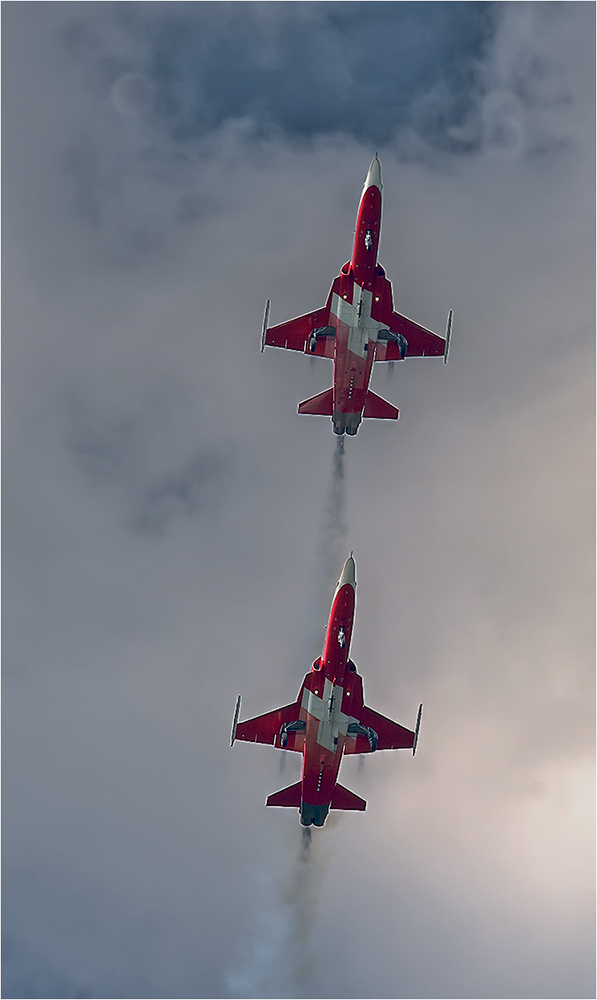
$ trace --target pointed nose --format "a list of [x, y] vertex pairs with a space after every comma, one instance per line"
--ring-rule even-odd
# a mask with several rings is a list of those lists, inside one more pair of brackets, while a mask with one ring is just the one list
[[381, 166], [379, 160], [376, 155], [370, 166], [364, 185], [364, 191], [371, 186], [376, 186], [381, 192], [382, 188], [381, 173]]
[[338, 589], [346, 584], [350, 584], [353, 588], [356, 588], [356, 568], [355, 561], [352, 555], [346, 560], [343, 568], [342, 573], [338, 582]]

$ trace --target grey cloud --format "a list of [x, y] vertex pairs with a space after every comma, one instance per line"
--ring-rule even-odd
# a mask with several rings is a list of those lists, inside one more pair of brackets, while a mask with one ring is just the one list
[[[227, 118], [252, 117], [297, 138], [342, 131], [368, 143], [386, 142], [408, 121], [411, 103], [439, 77], [446, 86], [442, 125], [458, 123], [467, 103], [476, 58], [480, 57], [491, 33], [491, 6], [486, 4], [371, 4], [366, 8], [331, 4], [279, 6], [273, 15], [277, 28], [274, 39], [262, 32], [262, 13], [251, 5], [205, 5], [188, 18], [163, 15], [152, 24], [154, 51], [152, 70], [165, 99], [164, 125], [179, 139], [221, 124]], [[194, 80], [197, 103], [177, 107], [173, 96], [183, 83], [182, 74]], [[450, 142], [444, 127], [437, 130], [434, 123], [426, 132], [439, 142]]]
[[[194, 453], [184, 456], [185, 448], [195, 449], [192, 433], [181, 449], [180, 441], [163, 460], [164, 469], [156, 469], [153, 454], [165, 430], [167, 435], [176, 431], [169, 424], [171, 404], [166, 403], [164, 412], [163, 397], [161, 406], [156, 398], [137, 413], [117, 417], [115, 413], [95, 411], [80, 400], [71, 399], [65, 445], [75, 467], [93, 487], [113, 487], [123, 502], [125, 521], [133, 530], [161, 535], [173, 519], [210, 512], [219, 507], [231, 486], [234, 465], [233, 450], [228, 446], [204, 444]], [[167, 468], [176, 458], [178, 452], [179, 467]], [[195, 419], [195, 413], [186, 413], [189, 420]]]
[[99, 428], [86, 428], [71, 432], [69, 446], [76, 465], [93, 483], [112, 483], [126, 474], [129, 465], [131, 436], [134, 432], [136, 422], [134, 418], [129, 417], [107, 427]]
[[214, 508], [221, 499], [229, 463], [224, 455], [219, 452], [208, 451], [193, 458], [178, 472], [164, 477], [161, 481], [150, 487], [140, 505], [140, 509], [132, 518], [133, 525], [144, 531], [161, 533], [169, 522], [178, 515], [183, 514], [189, 516]]
[[[329, 863], [329, 842], [314, 836], [309, 828], [295, 834], [295, 854], [284, 877], [275, 888], [275, 906], [264, 907], [258, 904], [250, 941], [239, 947], [226, 978], [226, 985], [231, 997], [278, 998], [304, 996], [314, 970], [321, 961], [314, 946], [314, 928], [318, 913], [318, 887], [325, 876]], [[331, 816], [330, 828], [336, 827], [336, 816]]]
[[[212, 164], [233, 152], [264, 163], [279, 142], [317, 141], [340, 134], [373, 146], [384, 143], [397, 157], [451, 170], [454, 160], [483, 150], [505, 158], [557, 150], [572, 141], [568, 129], [570, 89], [562, 72], [562, 58], [544, 41], [547, 31], [533, 31], [533, 18], [525, 4], [504, 12], [494, 4], [368, 4], [366, 9], [324, 4], [268, 4], [267, 12], [255, 4], [204, 4], [107, 7], [71, 4], [64, 12], [65, 66], [59, 100], [78, 104], [84, 115], [69, 118], [63, 162], [70, 199], [84, 226], [91, 227], [85, 250], [107, 266], [139, 268], [147, 258], [159, 267], [171, 266], [184, 252], [188, 230], [225, 216], [231, 209], [214, 189]], [[114, 86], [129, 79], [146, 79], [152, 95], [147, 111], [132, 117], [118, 113], [113, 102]], [[543, 16], [560, 28], [558, 11]]]
[[[25, 940], [15, 940], [9, 933], [3, 935], [2, 956], [4, 970], [11, 985], [11, 991], [15, 997], [41, 998], [51, 995], [64, 998], [73, 997], [77, 994], [71, 983], [53, 968], [51, 962], [44, 962], [40, 955], [31, 950]], [[24, 887], [21, 883], [18, 891], [24, 891]]]
[[[358, 4], [282, 4], [206, 3], [199, 5], [154, 4], [152, 10], [123, 5], [113, 11], [123, 35], [108, 29], [98, 8], [82, 16], [75, 4], [62, 34], [68, 58], [84, 67], [87, 87], [113, 87], [130, 72], [147, 74], [155, 88], [148, 114], [176, 143], [187, 143], [233, 119], [251, 118], [266, 132], [279, 130], [297, 140], [340, 131], [367, 143], [385, 143], [412, 121], [412, 107], [438, 83], [434, 115], [418, 115], [415, 125], [429, 144], [457, 152], [468, 152], [478, 146], [479, 136], [457, 131], [468, 114], [481, 85], [477, 70], [495, 32], [496, 6], [481, 3], [368, 3], [366, 9]], [[123, 59], [122, 38], [128, 36], [131, 65]], [[106, 40], [114, 50], [106, 56]]]
[[102, 191], [97, 156], [95, 151], [90, 143], [81, 142], [71, 150], [67, 158], [66, 167], [67, 172], [72, 178], [74, 186], [74, 208], [95, 227], [99, 224], [107, 195], [107, 190]]
[[[35, 951], [31, 950], [27, 941], [14, 939], [9, 934], [3, 936], [2, 953], [3, 968], [11, 985], [11, 991], [15, 997], [29, 998], [33, 1000], [50, 996], [59, 997], [63, 1000], [93, 1000], [95, 994], [90, 988], [76, 979], [71, 979], [61, 974], [61, 970], [54, 967], [50, 961], [46, 961]], [[14, 887], [15, 892], [27, 892], [24, 879]], [[13, 886], [8, 886], [7, 891], [8, 897], [13, 892]]]
[[150, 82], [144, 75], [136, 73], [126, 73], [118, 78], [112, 89], [112, 100], [117, 110], [124, 114], [135, 117], [144, 113], [149, 109], [152, 95], [152, 90]]
[[[3, 772], [4, 930], [14, 949], [5, 966], [4, 992], [11, 996], [210, 997], [281, 989], [314, 997], [588, 997], [594, 994], [593, 680], [594, 186], [594, 8], [588, 4], [501, 4], [482, 9], [483, 43], [477, 5], [8, 4], [4, 7], [4, 601]], [[449, 365], [414, 360], [374, 374], [373, 388], [401, 408], [399, 424], [368, 421], [345, 447], [343, 489], [334, 491], [334, 438], [327, 419], [296, 416], [296, 403], [329, 386], [332, 366], [280, 351], [258, 352], [264, 299], [272, 296], [274, 322], [319, 306], [350, 249], [356, 202], [372, 152], [369, 135], [323, 133], [342, 86], [354, 100], [398, 105], [399, 140], [379, 148], [384, 174], [383, 258], [399, 310], [438, 330], [453, 306], [456, 322]], [[335, 818], [315, 844], [327, 857], [313, 884], [296, 876], [298, 823], [292, 810], [265, 810], [265, 796], [298, 775], [299, 764], [261, 746], [227, 746], [238, 691], [247, 717], [289, 702], [315, 655], [337, 574], [351, 547], [357, 559], [358, 607], [352, 654], [364, 677], [367, 703], [409, 726], [421, 700], [426, 708], [417, 756], [389, 754], [343, 763], [342, 781], [369, 801], [365, 814]], [[126, 73], [146, 74], [154, 87], [148, 110], [132, 116], [115, 108], [112, 87]], [[355, 85], [379, 52], [385, 66], [409, 45], [416, 74], [403, 91], [380, 86], [408, 79], [409, 55], [386, 76], [371, 75], [355, 98]], [[453, 48], [470, 78], [444, 82], [455, 25], [470, 17], [470, 48]], [[290, 89], [282, 56], [293, 71], [304, 58], [307, 121]], [[297, 969], [294, 930], [305, 931], [305, 915], [311, 930], [307, 968]], [[507, 118], [521, 128], [521, 144], [494, 141]], [[437, 134], [444, 126], [464, 130], [444, 152]], [[329, 546], [330, 517], [342, 514], [345, 533]], [[305, 889], [309, 906], [293, 910], [288, 901]], [[322, 112], [312, 105], [327, 79]], [[441, 118], [463, 87], [462, 105]]]

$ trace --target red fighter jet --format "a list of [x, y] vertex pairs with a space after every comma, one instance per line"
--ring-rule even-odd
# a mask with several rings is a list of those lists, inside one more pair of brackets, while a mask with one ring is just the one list
[[362, 754], [379, 750], [410, 748], [415, 754], [422, 712], [420, 705], [414, 733], [365, 706], [362, 680], [349, 656], [355, 609], [355, 562], [351, 554], [345, 564], [333, 600], [322, 657], [316, 660], [303, 682], [296, 702], [244, 722], [239, 722], [241, 695], [237, 701], [231, 736], [231, 746], [238, 740], [269, 744], [281, 749], [303, 753], [302, 780], [269, 796], [265, 805], [298, 808], [302, 826], [323, 826], [330, 809], [364, 811], [367, 802], [337, 782], [342, 754]]
[[380, 162], [376, 156], [369, 168], [358, 209], [352, 260], [346, 263], [333, 283], [325, 307], [273, 327], [268, 327], [270, 300], [266, 304], [261, 345], [288, 349], [334, 360], [334, 383], [331, 388], [299, 404], [297, 412], [331, 416], [335, 434], [356, 434], [362, 418], [398, 419], [399, 410], [371, 391], [369, 386], [374, 361], [401, 361], [406, 357], [442, 356], [447, 361], [452, 322], [452, 310], [448, 316], [445, 340], [393, 310], [392, 286], [377, 258], [381, 224], [381, 197], [382, 187]]

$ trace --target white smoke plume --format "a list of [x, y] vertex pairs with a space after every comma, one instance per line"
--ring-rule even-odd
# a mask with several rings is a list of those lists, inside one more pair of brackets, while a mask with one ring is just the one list
[[333, 454], [330, 484], [324, 514], [322, 537], [320, 549], [323, 575], [326, 583], [332, 586], [338, 578], [341, 567], [348, 554], [344, 554], [347, 533], [346, 510], [346, 480], [344, 436], [337, 436], [335, 449]]
[[312, 931], [317, 919], [318, 888], [324, 877], [328, 858], [322, 839], [325, 833], [303, 828], [299, 847], [287, 872], [280, 876], [272, 890], [270, 905], [257, 910], [251, 934], [243, 949], [244, 953], [233, 970], [225, 978], [230, 997], [249, 998], [299, 998], [308, 995], [308, 979], [317, 963], [312, 938]]
[[[306, 997], [307, 980], [316, 963], [310, 934], [316, 921], [319, 885], [324, 877], [327, 861], [322, 842], [323, 831], [312, 832], [311, 828], [302, 828], [300, 847], [287, 871], [273, 877], [270, 886], [270, 902], [257, 912], [249, 940], [244, 947], [244, 955], [237, 967], [226, 976], [226, 985], [232, 997], [262, 998]], [[321, 595], [317, 605], [321, 610], [321, 636], [317, 639], [322, 641], [333, 587], [348, 552], [344, 553], [347, 531], [345, 508], [345, 458], [344, 437], [338, 436], [336, 440], [322, 526], [320, 552], [320, 574]], [[338, 817], [328, 817], [326, 828], [335, 828]], [[279, 772], [285, 772], [286, 754], [281, 754]]]
[[340, 575], [343, 564], [349, 554], [347, 547], [347, 538], [349, 531], [346, 514], [346, 457], [344, 436], [336, 436], [335, 447], [332, 458], [331, 472], [323, 514], [318, 562], [316, 592], [316, 610], [318, 629], [315, 644], [319, 652], [324, 639], [328, 613], [333, 594], [333, 588]]

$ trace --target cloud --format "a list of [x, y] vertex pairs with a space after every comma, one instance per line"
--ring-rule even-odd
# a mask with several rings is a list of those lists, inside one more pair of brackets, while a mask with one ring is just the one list
[[143, 74], [133, 73], [127, 73], [119, 77], [112, 88], [112, 100], [117, 110], [126, 115], [136, 117], [148, 111], [151, 103], [152, 90], [150, 82]]
[[[365, 143], [386, 143], [409, 118], [411, 105], [439, 75], [445, 88], [444, 117], [454, 124], [467, 109], [476, 60], [480, 58], [492, 32], [493, 10], [487, 3], [436, 5], [430, 10], [411, 3], [388, 9], [386, 4], [369, 4], [367, 9], [324, 4], [269, 5], [266, 10], [256, 5], [201, 6], [191, 11], [157, 4], [151, 18], [143, 17], [143, 30], [148, 43], [147, 68], [158, 87], [154, 109], [155, 119], [176, 141], [185, 142], [230, 120], [250, 117], [266, 130], [281, 130], [286, 136], [299, 140], [332, 132], [349, 133]], [[138, 12], [131, 10], [126, 18], [128, 31], [140, 31]]]
[[[223, 446], [203, 445], [197, 450], [196, 440], [174, 443], [167, 457], [164, 453], [157, 468], [155, 457], [165, 436], [175, 431], [171, 424], [176, 403], [171, 394], [172, 387], [162, 386], [136, 413], [130, 412], [118, 416], [113, 397], [110, 404], [92, 412], [91, 400], [70, 399], [67, 445], [75, 469], [93, 486], [113, 487], [121, 494], [126, 510], [126, 523], [136, 530], [161, 535], [171, 520], [182, 515], [193, 516], [210, 511], [219, 506], [231, 484], [230, 474], [234, 463], [230, 450]], [[172, 460], [178, 458], [179, 468], [172, 468]]]
[[[251, 941], [243, 941], [236, 959], [236, 964], [226, 976], [226, 985], [232, 997], [291, 997], [303, 995], [314, 969], [315, 959], [313, 940], [318, 913], [319, 886], [325, 875], [329, 859], [329, 842], [325, 844], [326, 836], [318, 831], [295, 829], [295, 842], [301, 841], [293, 857], [286, 859], [286, 867], [273, 878], [263, 879], [269, 905], [256, 907], [256, 919], [251, 930]], [[272, 907], [271, 897], [276, 901]]]
[[[5, 491], [4, 781], [5, 933], [13, 948], [5, 966], [5, 991], [16, 996], [225, 996], [260, 948], [267, 957], [248, 989], [276, 989], [293, 967], [288, 892], [313, 890], [308, 970], [300, 991], [312, 996], [589, 996], [593, 987], [589, 779], [592, 763], [592, 552], [594, 276], [592, 104], [594, 10], [588, 5], [366, 4], [14, 5], [4, 11], [5, 145], [4, 431]], [[324, 829], [330, 855], [315, 884], [295, 875], [297, 820], [291, 810], [264, 810], [265, 796], [280, 786], [279, 757], [265, 746], [227, 746], [236, 694], [251, 716], [291, 700], [315, 655], [331, 596], [320, 580], [354, 548], [359, 582], [353, 655], [364, 677], [367, 703], [409, 726], [421, 700], [426, 710], [417, 757], [386, 753], [343, 764], [343, 782], [368, 800], [368, 811]], [[264, 300], [271, 296], [274, 323], [320, 305], [351, 246], [356, 202], [374, 143], [382, 158], [384, 183], [383, 255], [399, 310], [439, 330], [450, 306], [456, 311], [450, 364], [416, 361], [374, 373], [374, 388], [401, 407], [397, 426], [369, 420], [346, 446], [343, 493], [329, 494], [336, 442], [326, 419], [296, 416], [296, 404], [330, 385], [330, 365], [258, 347]], [[136, 115], [115, 107], [114, 88], [131, 73], [150, 81]], [[330, 501], [346, 527], [337, 548], [324, 553]]]

